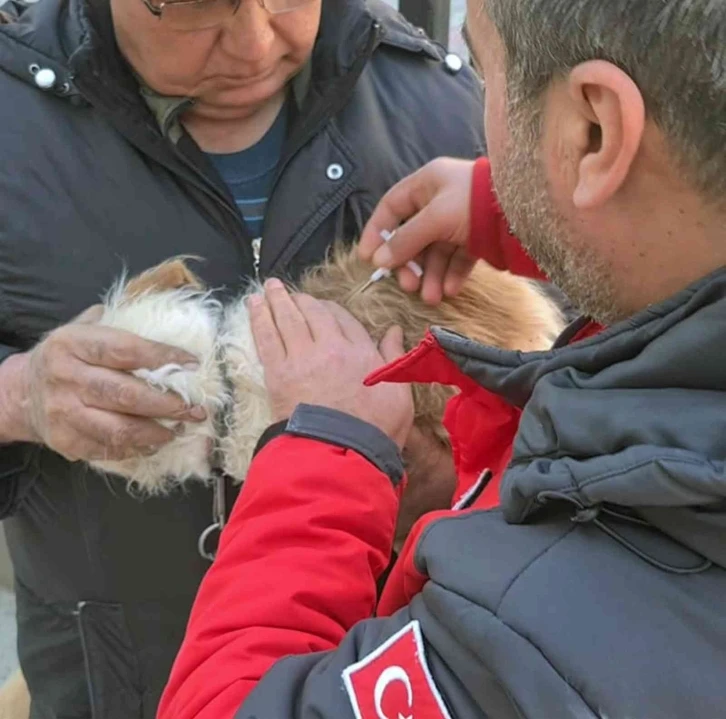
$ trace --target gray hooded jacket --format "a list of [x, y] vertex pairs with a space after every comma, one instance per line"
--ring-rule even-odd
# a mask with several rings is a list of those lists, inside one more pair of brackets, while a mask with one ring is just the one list
[[[421, 593], [390, 619], [370, 619], [355, 626], [335, 653], [283, 659], [272, 668], [237, 713], [237, 719], [346, 718], [375, 715], [354, 712], [342, 678], [347, 667], [367, 657], [413, 620], [419, 624], [432, 680], [438, 690], [444, 711], [458, 719], [557, 719], [595, 717], [626, 719], [715, 719], [726, 716], [726, 375], [726, 270], [720, 270], [686, 290], [591, 339], [544, 353], [524, 354], [483, 347], [445, 331], [436, 331], [441, 345], [464, 372], [523, 409], [512, 460], [501, 486], [501, 508], [495, 511], [466, 511], [432, 523], [424, 532], [415, 550], [416, 567], [429, 578]], [[418, 716], [415, 692], [410, 701], [403, 693], [400, 716]]]

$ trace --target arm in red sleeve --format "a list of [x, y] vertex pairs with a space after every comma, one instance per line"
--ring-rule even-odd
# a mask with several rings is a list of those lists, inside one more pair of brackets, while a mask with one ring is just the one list
[[523, 248], [515, 236], [511, 234], [508, 223], [502, 211], [493, 188], [489, 158], [483, 157], [475, 161], [470, 204], [471, 223], [468, 249], [471, 255], [483, 259], [497, 269], [510, 271], [514, 274], [538, 280], [548, 279]]
[[[204, 579], [192, 611], [185, 638], [160, 705], [158, 719], [230, 719], [269, 668], [285, 655], [304, 655], [336, 648], [353, 624], [373, 615], [376, 599], [376, 582], [390, 559], [398, 506], [393, 454], [401, 463], [394, 445], [380, 432], [381, 443], [373, 435], [373, 454], [365, 454], [328, 441], [285, 435], [272, 440], [253, 461], [245, 485], [222, 536], [217, 558]], [[346, 418], [351, 421], [352, 446], [379, 430], [338, 412], [339, 417], [328, 417], [331, 433], [341, 433]]]

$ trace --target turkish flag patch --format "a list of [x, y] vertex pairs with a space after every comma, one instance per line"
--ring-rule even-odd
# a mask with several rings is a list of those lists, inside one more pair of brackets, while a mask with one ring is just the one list
[[379, 647], [361, 660], [347, 667], [343, 672], [343, 679], [356, 719], [452, 719], [434, 682], [425, 658], [423, 639], [419, 622], [414, 619]]

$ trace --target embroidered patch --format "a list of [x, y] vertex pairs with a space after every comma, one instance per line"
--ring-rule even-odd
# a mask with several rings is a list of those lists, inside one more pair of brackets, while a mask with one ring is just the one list
[[347, 667], [343, 672], [343, 679], [356, 719], [452, 719], [434, 682], [425, 658], [423, 639], [419, 622], [414, 619], [379, 647], [361, 660]]

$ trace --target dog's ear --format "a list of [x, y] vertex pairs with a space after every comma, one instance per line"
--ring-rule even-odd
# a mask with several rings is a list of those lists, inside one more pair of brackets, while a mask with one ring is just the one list
[[188, 267], [185, 260], [199, 258], [183, 257], [178, 257], [166, 261], [138, 275], [127, 282], [123, 294], [126, 299], [132, 299], [142, 294], [149, 292], [188, 288], [203, 290], [205, 285]]

